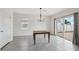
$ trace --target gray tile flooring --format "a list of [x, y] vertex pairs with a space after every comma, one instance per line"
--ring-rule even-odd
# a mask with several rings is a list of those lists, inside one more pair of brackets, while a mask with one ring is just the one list
[[48, 42], [47, 35], [45, 39], [44, 39], [43, 35], [37, 35], [36, 40], [37, 38], [36, 43], [36, 44], [34, 47], [33, 38], [32, 36], [17, 36], [12, 39], [15, 39], [2, 49], [2, 51], [78, 51], [79, 49], [79, 47], [75, 45], [71, 44], [73, 43], [62, 38], [55, 36], [51, 36], [50, 40], [51, 40], [49, 44]]

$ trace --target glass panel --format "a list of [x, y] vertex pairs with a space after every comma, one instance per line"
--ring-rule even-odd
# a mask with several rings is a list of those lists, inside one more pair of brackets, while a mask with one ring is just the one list
[[72, 41], [73, 37], [74, 25], [74, 16], [72, 15], [70, 16], [64, 17], [64, 23], [65, 21], [64, 28], [64, 38], [65, 38], [70, 41]]
[[56, 35], [61, 36], [59, 37], [64, 37], [64, 22], [63, 18], [59, 18], [61, 19], [56, 19], [55, 24], [56, 22]]

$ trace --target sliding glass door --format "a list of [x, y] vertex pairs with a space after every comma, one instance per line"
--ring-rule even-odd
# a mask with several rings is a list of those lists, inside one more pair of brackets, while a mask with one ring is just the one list
[[74, 25], [74, 16], [72, 15], [68, 15], [70, 16], [67, 16], [60, 18], [55, 19], [55, 35], [62, 37], [70, 41], [72, 41], [73, 37]]

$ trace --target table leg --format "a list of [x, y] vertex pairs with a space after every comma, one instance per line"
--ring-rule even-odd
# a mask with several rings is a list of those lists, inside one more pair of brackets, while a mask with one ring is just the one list
[[48, 33], [48, 43], [50, 43], [50, 33]]
[[35, 46], [36, 42], [36, 39], [35, 34], [33, 34], [34, 44]]
[[45, 38], [45, 32], [44, 34], [44, 40]]

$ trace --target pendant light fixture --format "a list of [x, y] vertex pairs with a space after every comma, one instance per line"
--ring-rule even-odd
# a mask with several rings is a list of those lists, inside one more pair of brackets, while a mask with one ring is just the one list
[[43, 22], [44, 20], [44, 15], [41, 13], [46, 13], [48, 11], [46, 9], [40, 8], [40, 20], [38, 21]]
[[42, 16], [41, 12], [42, 8], [40, 8], [40, 22], [42, 22]]

